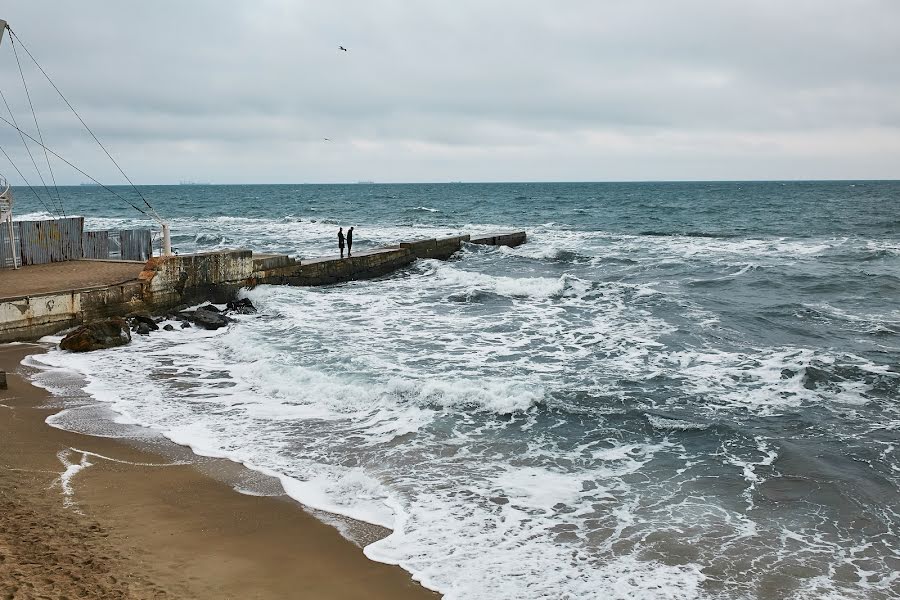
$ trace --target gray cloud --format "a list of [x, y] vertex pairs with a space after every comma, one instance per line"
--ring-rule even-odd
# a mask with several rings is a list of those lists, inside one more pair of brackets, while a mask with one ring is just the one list
[[[900, 5], [894, 0], [760, 0], [750, 3], [683, 0], [532, 2], [343, 1], [329, 3], [285, 0], [128, 3], [107, 0], [85, 3], [9, 0], [2, 14], [136, 180], [151, 183], [191, 178], [221, 182], [491, 180], [554, 179], [897, 178], [900, 155]], [[26, 60], [33, 97], [49, 145], [93, 174], [118, 182], [112, 169]], [[30, 120], [8, 39], [0, 46], [0, 86], [13, 102], [20, 124]], [[0, 129], [0, 141], [21, 166], [29, 164], [14, 133]], [[85, 179], [60, 168], [62, 181]], [[0, 173], [13, 174], [1, 162]]]

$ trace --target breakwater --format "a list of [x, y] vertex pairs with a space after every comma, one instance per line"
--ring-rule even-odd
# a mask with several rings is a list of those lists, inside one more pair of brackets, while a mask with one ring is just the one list
[[123, 263], [104, 282], [95, 276], [97, 269], [110, 266], [106, 261], [74, 261], [41, 266], [41, 277], [35, 277], [29, 268], [0, 272], [0, 343], [31, 340], [98, 318], [139, 313], [157, 314], [206, 300], [222, 303], [234, 299], [240, 289], [265, 284], [307, 286], [325, 285], [384, 276], [422, 258], [446, 260], [461, 249], [463, 243], [516, 246], [526, 242], [526, 232], [513, 232], [474, 237], [468, 235], [402, 242], [394, 246], [358, 252], [349, 257], [331, 256], [299, 260], [286, 255], [256, 254], [249, 250], [226, 250], [168, 257], [155, 257], [144, 263]]

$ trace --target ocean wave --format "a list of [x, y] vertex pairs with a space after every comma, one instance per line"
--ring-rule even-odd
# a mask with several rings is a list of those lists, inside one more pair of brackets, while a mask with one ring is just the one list
[[764, 415], [773, 415], [785, 410], [808, 406], [822, 406], [829, 409], [841, 410], [846, 406], [862, 406], [874, 401], [881, 395], [878, 390], [886, 385], [889, 389], [900, 384], [900, 374], [892, 374], [885, 367], [851, 354], [835, 354], [802, 348], [767, 348], [756, 353], [710, 352], [680, 352], [669, 356], [666, 360], [675, 362], [679, 367], [673, 375], [682, 378], [684, 387], [703, 399], [708, 407], [723, 406], [749, 409]]
[[646, 414], [645, 417], [651, 426], [655, 429], [661, 430], [684, 431], [698, 431], [707, 429], [709, 426], [708, 424], [692, 422], [679, 419], [652, 414]]
[[463, 270], [449, 265], [439, 264], [435, 270], [435, 274], [449, 287], [465, 287], [471, 294], [486, 291], [513, 298], [544, 298], [548, 299], [582, 295], [588, 292], [591, 286], [589, 282], [570, 275], [563, 275], [556, 279], [527, 277], [519, 278], [504, 276], [496, 276]]
[[649, 230], [638, 233], [642, 236], [659, 237], [677, 237], [700, 238], [735, 238], [740, 236], [738, 234], [717, 232], [704, 232], [700, 231], [694, 232], [672, 232], [662, 231]]

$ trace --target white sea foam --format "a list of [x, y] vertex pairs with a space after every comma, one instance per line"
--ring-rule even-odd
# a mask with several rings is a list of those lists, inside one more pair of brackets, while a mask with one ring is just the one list
[[682, 431], [701, 430], [708, 428], [707, 424], [698, 423], [677, 419], [664, 417], [657, 415], [647, 414], [646, 417], [648, 421], [654, 428], [662, 430], [678, 430]]

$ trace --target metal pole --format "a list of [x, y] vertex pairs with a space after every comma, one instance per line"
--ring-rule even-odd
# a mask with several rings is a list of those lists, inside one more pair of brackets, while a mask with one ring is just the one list
[[170, 233], [170, 225], [165, 222], [161, 223], [162, 227], [163, 243], [163, 256], [172, 256], [171, 240]]

